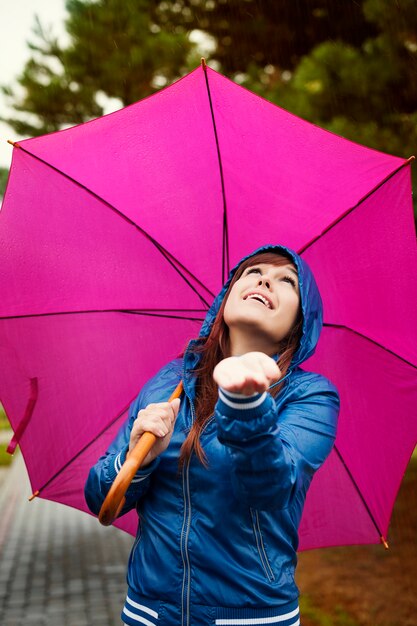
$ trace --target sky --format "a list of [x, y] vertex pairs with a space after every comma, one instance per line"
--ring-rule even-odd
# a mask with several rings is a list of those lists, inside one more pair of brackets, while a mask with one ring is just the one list
[[[31, 55], [26, 42], [31, 39], [36, 14], [40, 19], [41, 23], [46, 27], [51, 27], [54, 34], [61, 38], [65, 37], [64, 19], [66, 15], [65, 0], [0, 0], [0, 84], [13, 86], [14, 80], [22, 70], [26, 61]], [[12, 147], [7, 143], [7, 139], [17, 140], [20, 138], [15, 131], [0, 121], [0, 167], [9, 167], [11, 159]], [[0, 118], [11, 114], [7, 108], [4, 96], [0, 93]]]

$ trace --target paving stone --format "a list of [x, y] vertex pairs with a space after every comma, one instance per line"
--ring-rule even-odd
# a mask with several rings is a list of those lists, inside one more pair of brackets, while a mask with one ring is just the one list
[[23, 624], [21, 618], [5, 617], [4, 625], [7, 626], [23, 626]]
[[120, 614], [126, 591], [125, 570], [133, 538], [113, 528], [104, 528], [92, 517], [70, 508], [43, 500], [27, 501], [27, 496], [31, 493], [22, 457], [16, 454], [11, 468], [3, 478], [0, 487], [0, 511], [4, 509], [5, 503], [12, 508], [12, 519], [4, 528], [0, 519], [0, 619], [0, 626], [106, 626], [121, 626]]

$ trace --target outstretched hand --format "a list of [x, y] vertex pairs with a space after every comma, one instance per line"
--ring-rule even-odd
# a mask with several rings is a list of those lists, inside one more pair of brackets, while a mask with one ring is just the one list
[[281, 372], [278, 366], [274, 360], [263, 352], [250, 352], [238, 357], [229, 357], [219, 362], [213, 372], [213, 378], [218, 385], [227, 391], [238, 393], [249, 396], [256, 392], [260, 393], [267, 390], [271, 384], [281, 378]]

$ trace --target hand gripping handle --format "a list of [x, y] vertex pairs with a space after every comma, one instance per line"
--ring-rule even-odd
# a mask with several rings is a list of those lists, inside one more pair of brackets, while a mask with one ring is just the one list
[[[105, 526], [111, 525], [118, 516], [122, 509], [125, 503], [125, 494], [133, 478], [157, 439], [155, 435], [149, 432], [144, 432], [122, 466], [111, 487], [101, 507], [98, 518], [101, 524]], [[180, 382], [170, 397], [169, 402], [180, 396], [183, 390], [182, 381]]]

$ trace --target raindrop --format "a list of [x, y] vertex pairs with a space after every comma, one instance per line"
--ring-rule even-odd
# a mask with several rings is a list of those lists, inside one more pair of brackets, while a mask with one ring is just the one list
[[166, 86], [167, 82], [167, 78], [162, 75], [158, 74], [153, 77], [153, 78], [151, 82], [151, 86], [154, 88], [158, 88], [158, 89], [163, 87]]

